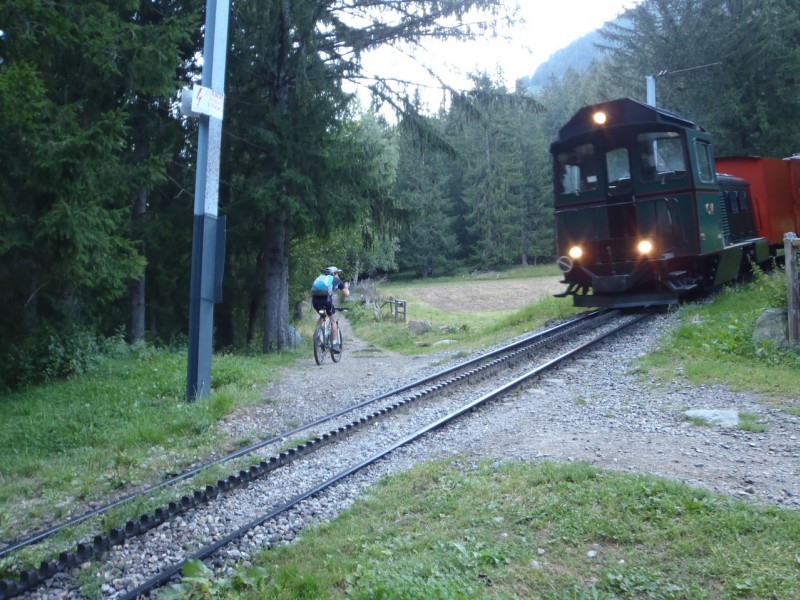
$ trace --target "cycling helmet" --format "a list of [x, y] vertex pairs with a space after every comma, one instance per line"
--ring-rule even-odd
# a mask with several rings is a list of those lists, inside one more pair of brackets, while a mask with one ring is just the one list
[[337, 268], [333, 266], [331, 266], [324, 269], [324, 274], [329, 275], [333, 275], [337, 273], [342, 273], [342, 270]]

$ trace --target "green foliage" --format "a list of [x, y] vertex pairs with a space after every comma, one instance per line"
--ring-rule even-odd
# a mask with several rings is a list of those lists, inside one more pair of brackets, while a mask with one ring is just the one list
[[598, 585], [599, 590], [609, 595], [601, 595], [609, 598], [622, 597], [628, 597], [641, 599], [664, 600], [681, 598], [685, 591], [680, 586], [668, 581], [663, 580], [659, 575], [656, 569], [638, 569], [634, 567], [624, 571], [607, 573]]
[[724, 0], [647, 0], [624, 12], [624, 19], [606, 24], [602, 31], [611, 55], [611, 77], [634, 86], [635, 97], [644, 98], [645, 75], [668, 71], [667, 76], [657, 78], [657, 101], [660, 106], [689, 117], [714, 133], [717, 155], [734, 154], [786, 157], [796, 150], [800, 141], [800, 130], [791, 117], [800, 108], [799, 81], [792, 75], [800, 63], [797, 42], [800, 17], [792, 0], [742, 0], [735, 2]]
[[765, 308], [786, 308], [787, 304], [787, 295], [786, 274], [785, 267], [773, 264], [772, 269], [768, 272], [763, 269], [757, 264], [753, 263], [751, 266], [751, 273], [753, 277], [753, 291], [757, 293], [761, 298]]
[[[455, 230], [456, 219], [452, 205], [450, 181], [453, 176], [452, 161], [442, 152], [417, 144], [413, 134], [401, 125], [399, 129], [399, 139], [401, 155], [397, 182], [393, 192], [411, 215], [412, 222], [401, 232], [399, 242], [398, 265], [401, 269], [413, 272], [422, 277], [441, 275], [451, 271], [455, 262], [461, 251]], [[440, 118], [430, 117], [426, 120], [431, 130], [441, 130], [444, 126]]]
[[[178, 85], [178, 73], [185, 63], [180, 47], [189, 40], [197, 13], [186, 11], [176, 3], [106, 2], [77, 0], [49, 3], [10, 0], [0, 5], [0, 22], [6, 35], [3, 41], [4, 64], [0, 66], [0, 134], [5, 141], [0, 150], [0, 286], [0, 336], [9, 342], [18, 342], [42, 329], [56, 329], [59, 337], [67, 336], [65, 327], [73, 324], [93, 329], [116, 330], [121, 322], [115, 320], [116, 302], [127, 293], [132, 280], [142, 275], [146, 263], [138, 248], [139, 240], [131, 235], [129, 222], [135, 190], [152, 190], [156, 183], [166, 181], [162, 171], [170, 153], [161, 153], [156, 161], [146, 150], [158, 147], [170, 115], [153, 109], [159, 94], [165, 106], [171, 103]], [[133, 117], [147, 113], [156, 134], [148, 138], [146, 119]]]
[[575, 308], [559, 299], [549, 297], [527, 306], [506, 316], [495, 325], [496, 332], [503, 334], [518, 328], [523, 331], [529, 329], [532, 324], [542, 324], [568, 318], [578, 312]]
[[[213, 425], [239, 407], [262, 401], [260, 390], [281, 368], [298, 357], [299, 353], [285, 353], [274, 357], [231, 355], [215, 355], [212, 370], [212, 395], [189, 404], [186, 399], [186, 346], [179, 352], [158, 348], [142, 343], [128, 348], [120, 336], [107, 344], [98, 344], [92, 367], [79, 376], [42, 385], [31, 385], [0, 397], [0, 437], [4, 442], [0, 450], [0, 537], [13, 540], [25, 527], [28, 531], [64, 514], [71, 506], [68, 497], [90, 502], [117, 490], [127, 490], [146, 481], [156, 481], [222, 449], [224, 443]], [[121, 520], [137, 515], [123, 514]]]
[[224, 597], [227, 593], [240, 592], [255, 588], [268, 577], [267, 569], [256, 567], [241, 570], [232, 578], [218, 578], [214, 576], [214, 572], [201, 561], [197, 560], [187, 560], [183, 567], [181, 582], [177, 584], [170, 584], [164, 590], [160, 592], [159, 597], [168, 600], [187, 600]]
[[[645, 0], [603, 30], [610, 56], [585, 70], [564, 72], [534, 97], [518, 89], [510, 93], [486, 74], [474, 74], [472, 90], [452, 94], [448, 108], [426, 118], [421, 102], [385, 78], [371, 81], [376, 102], [401, 114], [397, 128], [374, 116], [356, 117], [352, 96], [341, 88], [345, 78], [362, 85], [361, 53], [387, 44], [490, 33], [488, 24], [476, 25], [471, 10], [498, 17], [499, 1], [381, 3], [382, 19], [353, 25], [342, 13], [357, 14], [358, 6], [254, 0], [233, 12], [221, 170], [220, 211], [229, 218], [223, 305], [216, 307], [222, 345], [253, 348], [257, 329], [275, 318], [284, 326], [295, 303], [302, 301], [309, 274], [333, 260], [352, 269], [351, 275], [377, 275], [399, 268], [426, 276], [530, 262], [552, 255], [553, 237], [548, 143], [560, 125], [581, 105], [617, 96], [644, 96], [644, 74], [670, 70], [670, 76], [658, 80], [660, 104], [696, 120], [714, 133], [719, 153], [783, 155], [797, 150], [800, 133], [792, 116], [798, 113], [798, 12], [789, 0], [740, 1]], [[196, 76], [202, 7], [193, 2], [7, 1], [0, 4], [4, 62], [0, 67], [0, 263], [0, 334], [7, 344], [36, 345], [23, 339], [40, 329], [61, 330], [70, 324], [109, 335], [130, 321], [131, 306], [124, 301], [131, 283], [147, 276], [148, 336], [167, 340], [183, 330], [188, 306], [188, 283], [196, 121], [176, 119], [171, 110], [176, 89]], [[677, 72], [725, 60], [724, 66]], [[739, 340], [729, 339], [721, 347], [734, 348]]]
[[[346, 580], [350, 587], [350, 597], [360, 600], [384, 599], [401, 600], [471, 600], [499, 598], [482, 591], [479, 586], [471, 583], [467, 574], [478, 566], [473, 564], [475, 552], [471, 552], [467, 564], [460, 564], [452, 556], [453, 547], [441, 546], [438, 564], [427, 564], [422, 561], [415, 570], [398, 569], [390, 554], [373, 560], [366, 566], [360, 565], [356, 572]], [[459, 544], [460, 551], [458, 559], [468, 552]]]
[[[716, 354], [746, 357], [754, 356], [757, 360], [765, 364], [783, 365], [800, 364], [800, 356], [793, 352], [778, 349], [768, 344], [758, 348], [753, 348], [752, 337], [756, 319], [768, 308], [786, 308], [786, 279], [784, 269], [777, 267], [770, 272], [766, 272], [754, 263], [750, 268], [754, 280], [745, 287], [726, 288], [709, 309], [699, 309], [692, 318], [685, 319], [684, 324], [675, 331], [676, 339], [693, 346], [699, 345], [709, 352]], [[706, 327], [701, 329], [696, 326], [701, 320]]]
[[[468, 123], [463, 126], [470, 128], [464, 140], [466, 147], [473, 149], [465, 175], [464, 201], [469, 208], [467, 229], [475, 239], [471, 258], [481, 268], [510, 263], [520, 253], [521, 235], [526, 225], [524, 216], [522, 165], [520, 159], [522, 155], [514, 137], [515, 130], [508, 120], [509, 115], [493, 113], [489, 123]], [[476, 82], [476, 93], [491, 90], [492, 83], [485, 76]], [[489, 107], [481, 107], [484, 111]]]
[[[258, 324], [277, 338], [288, 331], [289, 308], [305, 298], [311, 281], [325, 265], [335, 264], [353, 276], [395, 212], [389, 192], [395, 177], [396, 151], [390, 132], [372, 116], [353, 117], [348, 110], [351, 97], [340, 88], [347, 62], [327, 60], [330, 40], [326, 28], [317, 26], [327, 15], [312, 3], [281, 3], [259, 0], [234, 13], [233, 63], [239, 66], [230, 73], [230, 103], [226, 109], [226, 163], [222, 166], [231, 185], [222, 203], [229, 222], [226, 274], [231, 280], [225, 295], [231, 298], [231, 320], [250, 337]], [[283, 28], [288, 18], [298, 30], [291, 34]], [[287, 341], [278, 338], [276, 347], [282, 348]], [[260, 312], [266, 305], [280, 308]], [[301, 46], [296, 43], [297, 35], [305, 41]]]
[[739, 413], [739, 429], [756, 433], [766, 432], [767, 426], [761, 422], [759, 415], [745, 412], [743, 413]]
[[[511, 92], [485, 74], [474, 74], [472, 90], [454, 96], [450, 109], [422, 120], [417, 116], [399, 126], [401, 158], [395, 193], [410, 210], [413, 222], [400, 236], [399, 268], [424, 277], [452, 274], [465, 263], [478, 268], [501, 267], [552, 256], [554, 247], [549, 160], [546, 137], [541, 127], [542, 104], [519, 89]], [[441, 142], [435, 145], [419, 144], [419, 128]]]
[[352, 324], [358, 324], [358, 326], [367, 325], [373, 323], [377, 323], [384, 319], [385, 315], [378, 310], [374, 304], [368, 304], [364, 302], [349, 302], [347, 305], [347, 320]]
[[[415, 293], [416, 287], [446, 286], [454, 282], [463, 283], [465, 278], [418, 279], [408, 283], [383, 283], [376, 287], [378, 297], [372, 296], [369, 304], [355, 305], [348, 313], [348, 318], [358, 337], [390, 350], [411, 353], [426, 353], [453, 345], [462, 350], [490, 345], [539, 327], [553, 319], [560, 319], [575, 313], [575, 309], [568, 303], [551, 298], [534, 302], [518, 310], [481, 313], [446, 311], [427, 305]], [[407, 321], [421, 321], [430, 325], [425, 332], [417, 333], [409, 327], [407, 322], [397, 321], [387, 301], [398, 298], [405, 300]], [[499, 276], [511, 278], [549, 275], [553, 272], [543, 267], [517, 267]], [[481, 276], [471, 276], [471, 280], [479, 281]], [[491, 280], [498, 279], [496, 272]]]
[[758, 274], [750, 284], [725, 289], [708, 304], [687, 306], [682, 309], [679, 324], [665, 340], [657, 352], [641, 360], [642, 369], [653, 369], [664, 377], [673, 378], [676, 369], [694, 383], [725, 382], [735, 389], [753, 389], [790, 398], [796, 395], [794, 391], [800, 383], [797, 368], [800, 364], [800, 356], [794, 350], [781, 350], [767, 344], [761, 347], [753, 347], [752, 335], [756, 320], [763, 312], [785, 298], [785, 278], [780, 273]]
[[527, 263], [528, 256], [551, 256], [554, 248], [550, 201], [549, 178], [540, 179], [544, 172], [540, 165], [549, 163], [549, 157], [542, 150], [547, 143], [540, 137], [536, 119], [542, 107], [539, 103], [519, 91], [509, 94], [485, 75], [475, 75], [473, 89], [466, 96], [472, 101], [456, 103], [450, 117], [450, 125], [456, 137], [455, 145], [463, 155], [466, 164], [460, 173], [458, 191], [467, 211], [464, 216], [464, 228], [469, 235], [460, 241], [468, 249], [471, 263], [483, 268], [520, 262]]
[[92, 331], [75, 326], [59, 331], [50, 327], [26, 338], [21, 344], [8, 346], [0, 356], [0, 391], [6, 391], [67, 378], [83, 373], [98, 365], [103, 355], [103, 343]]

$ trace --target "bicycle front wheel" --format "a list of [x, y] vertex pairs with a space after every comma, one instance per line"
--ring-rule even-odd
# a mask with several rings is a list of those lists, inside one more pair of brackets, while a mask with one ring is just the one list
[[338, 363], [341, 360], [343, 348], [342, 343], [343, 340], [341, 330], [340, 328], [337, 333], [338, 333], [338, 352], [335, 352], [332, 348], [330, 352], [331, 353], [331, 357], [334, 363]]
[[326, 357], [325, 338], [324, 328], [322, 325], [318, 325], [314, 333], [313, 340], [313, 345], [314, 357], [317, 365], [322, 365]]

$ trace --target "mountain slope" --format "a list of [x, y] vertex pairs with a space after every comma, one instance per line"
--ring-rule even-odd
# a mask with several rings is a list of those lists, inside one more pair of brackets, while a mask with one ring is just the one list
[[545, 62], [538, 67], [532, 76], [520, 79], [526, 89], [535, 89], [547, 86], [551, 78], [561, 78], [566, 71], [570, 68], [580, 71], [586, 70], [593, 60], [601, 58], [604, 50], [597, 48], [596, 44], [603, 42], [598, 29], [574, 41], [567, 46], [558, 50]]

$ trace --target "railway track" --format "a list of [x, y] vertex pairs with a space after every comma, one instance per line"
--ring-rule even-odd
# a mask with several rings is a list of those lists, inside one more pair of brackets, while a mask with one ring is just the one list
[[[643, 318], [599, 311], [520, 340], [358, 404], [231, 454], [204, 467], [249, 461], [249, 468], [237, 468], [227, 478], [194, 490], [103, 534], [96, 534], [35, 569], [26, 569], [18, 579], [0, 582], [0, 598], [81, 597], [68, 590], [75, 585], [69, 574], [78, 565], [95, 562], [99, 571], [125, 572], [125, 576], [104, 584], [102, 592], [105, 597], [134, 598], [160, 586], [179, 574], [186, 559], [210, 559], [233, 546], [243, 547], [227, 554], [233, 558], [249, 554], [257, 545], [280, 543], [295, 517], [285, 516], [314, 512], [313, 498], [335, 492], [349, 478], [368, 470], [384, 458], [425, 435], [536, 378], [593, 345]], [[6, 556], [76, 525], [102, 517], [117, 501], [2, 549]], [[161, 491], [166, 484], [183, 485], [203, 470], [199, 467], [143, 492]], [[275, 447], [302, 435], [306, 441], [276, 453]], [[347, 466], [331, 466], [331, 456], [346, 457]], [[126, 564], [132, 555], [145, 558], [138, 564]], [[192, 538], [192, 530], [200, 530], [204, 533]], [[380, 424], [392, 420], [391, 428]]]

